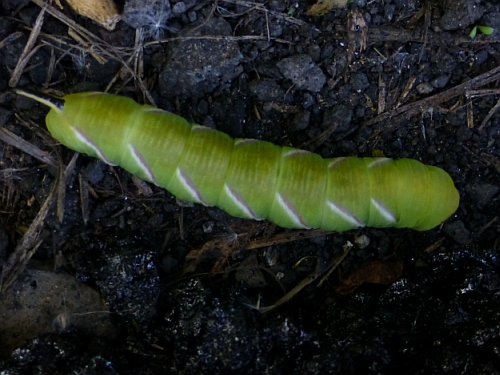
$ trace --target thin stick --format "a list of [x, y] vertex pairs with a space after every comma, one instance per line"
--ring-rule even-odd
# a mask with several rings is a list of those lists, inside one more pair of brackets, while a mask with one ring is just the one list
[[29, 142], [19, 137], [7, 129], [5, 128], [0, 128], [0, 139], [9, 144], [34, 157], [39, 160], [43, 163], [56, 167], [57, 165], [55, 159]]
[[496, 80], [500, 79], [500, 66], [495, 68], [472, 79], [464, 83], [445, 91], [418, 101], [400, 107], [377, 116], [374, 118], [365, 122], [364, 125], [367, 126], [373, 125], [378, 123], [403, 114], [409, 116], [428, 110], [430, 107], [435, 106], [448, 100], [464, 93], [468, 90], [478, 88]]
[[478, 128], [478, 130], [482, 130], [486, 124], [494, 114], [500, 107], [500, 99], [499, 99], [493, 108], [491, 108], [489, 112], [485, 118], [483, 120], [481, 124]]
[[47, 7], [43, 6], [35, 21], [35, 25], [30, 34], [29, 38], [25, 47], [22, 53], [14, 70], [11, 78], [9, 81], [9, 86], [14, 87], [16, 86], [25, 67], [29, 61], [32, 55], [33, 49], [43, 24], [44, 16]]

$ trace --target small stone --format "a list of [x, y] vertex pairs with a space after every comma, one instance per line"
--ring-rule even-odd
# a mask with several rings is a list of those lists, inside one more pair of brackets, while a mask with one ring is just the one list
[[443, 231], [450, 236], [456, 241], [460, 244], [465, 245], [470, 241], [470, 230], [466, 229], [463, 222], [459, 220], [454, 221], [445, 223], [443, 227]]
[[435, 155], [437, 154], [437, 150], [435, 145], [432, 145], [428, 147], [426, 151], [427, 151], [427, 153], [431, 155]]
[[352, 111], [346, 107], [341, 105], [337, 105], [325, 111], [323, 118], [323, 122], [321, 126], [323, 129], [327, 129], [336, 124], [337, 126], [335, 130], [337, 132], [347, 131], [351, 123]]
[[483, 208], [492, 200], [499, 190], [498, 186], [486, 183], [479, 183], [475, 184], [466, 186], [467, 193], [481, 210]]
[[465, 126], [461, 126], [456, 133], [457, 141], [462, 142], [464, 142], [470, 139], [473, 135], [473, 131], [469, 128]]
[[265, 101], [285, 101], [287, 96], [285, 90], [273, 80], [269, 79], [262, 79], [260, 80], [254, 80], [249, 83], [249, 88], [252, 93], [257, 96], [260, 100]]
[[484, 7], [479, 5], [476, 1], [466, 0], [447, 0], [443, 2], [443, 8], [445, 11], [440, 21], [441, 28], [445, 30], [451, 30], [462, 29], [474, 23], [480, 19], [484, 12]]
[[488, 59], [488, 52], [485, 50], [481, 50], [477, 52], [474, 57], [474, 65], [477, 66], [484, 64]]
[[270, 0], [268, 3], [269, 9], [280, 12], [283, 12], [286, 8], [286, 2], [283, 0]]
[[369, 81], [367, 76], [365, 73], [355, 72], [351, 74], [351, 76], [349, 82], [352, 87], [353, 90], [359, 93], [363, 92], [365, 89], [369, 87]]
[[386, 4], [386, 6], [384, 8], [384, 14], [387, 20], [390, 21], [393, 19], [395, 10], [396, 10], [396, 6], [393, 4]]
[[95, 160], [86, 166], [83, 171], [84, 174], [90, 183], [94, 185], [99, 183], [103, 179], [105, 174], [103, 169], [105, 168], [104, 164], [100, 161], [99, 160]]
[[291, 80], [298, 89], [303, 90], [308, 90], [314, 92], [319, 92], [326, 82], [326, 78], [321, 69], [314, 63], [309, 55], [304, 54], [300, 55], [297, 55], [284, 59], [277, 63], [277, 65], [280, 71], [286, 78]]
[[13, 111], [2, 107], [0, 107], [0, 127], [2, 127], [13, 117], [14, 113]]
[[188, 18], [190, 22], [195, 22], [197, 19], [197, 15], [195, 11], [192, 11], [188, 12]]
[[186, 12], [186, 6], [184, 2], [177, 2], [172, 8], [172, 12], [177, 15], [178, 15], [182, 14]]
[[316, 102], [316, 101], [313, 95], [312, 96], [309, 92], [305, 92], [303, 98], [302, 103], [303, 107], [307, 109], [317, 103]]
[[310, 119], [310, 112], [306, 110], [299, 112], [293, 119], [290, 123], [288, 127], [289, 131], [297, 131], [306, 129], [308, 127]]
[[363, 234], [355, 238], [354, 241], [355, 245], [360, 249], [363, 249], [367, 247], [370, 243], [370, 238], [367, 236]]
[[319, 45], [316, 44], [310, 45], [307, 52], [311, 57], [313, 61], [318, 62], [321, 60], [321, 49]]
[[[161, 95], [168, 98], [178, 97], [193, 98], [200, 98], [219, 87], [230, 84], [232, 80], [240, 75], [243, 70], [240, 64], [243, 57], [236, 42], [232, 41], [203, 39], [198, 40], [184, 40], [170, 46], [170, 57], [165, 68], [161, 73], [159, 79], [159, 87]], [[193, 26], [194, 30], [192, 36], [207, 35], [231, 35], [232, 31], [230, 24], [222, 18], [213, 17], [200, 26]]]
[[440, 76], [435, 78], [429, 83], [435, 88], [441, 88], [445, 87], [448, 82], [450, 78], [450, 76], [448, 75], [442, 75]]
[[416, 89], [419, 94], [426, 94], [431, 93], [434, 89], [434, 87], [428, 82], [422, 82], [416, 86]]
[[275, 60], [268, 60], [256, 66], [256, 68], [257, 72], [261, 75], [263, 75], [269, 78], [278, 79], [282, 79], [283, 77], [276, 65], [277, 65]]

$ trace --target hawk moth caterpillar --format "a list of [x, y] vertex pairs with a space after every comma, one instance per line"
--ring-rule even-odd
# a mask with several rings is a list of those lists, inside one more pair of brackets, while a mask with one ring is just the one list
[[210, 206], [217, 206], [234, 216], [258, 220], [267, 219], [284, 228], [320, 228], [326, 230], [342, 231], [365, 226], [408, 228], [427, 230], [435, 227], [454, 213], [459, 203], [459, 195], [450, 176], [443, 170], [411, 159], [367, 158], [346, 157], [325, 159], [311, 152], [252, 139], [232, 139], [225, 133], [189, 122], [182, 117], [148, 105], [141, 105], [130, 98], [97, 92], [87, 92], [67, 95], [61, 99], [51, 98], [17, 89], [18, 94], [27, 96], [51, 107], [46, 119], [47, 127], [53, 137], [68, 148], [98, 158], [111, 165], [118, 165], [134, 175], [168, 190], [178, 198]]

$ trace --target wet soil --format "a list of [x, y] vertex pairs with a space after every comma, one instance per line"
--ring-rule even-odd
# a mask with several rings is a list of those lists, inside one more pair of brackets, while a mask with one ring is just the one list
[[[33, 2], [0, 1], [0, 166], [0, 258], [2, 293], [0, 297], [0, 374], [104, 374], [285, 374], [430, 373], [500, 374], [500, 285], [499, 258], [500, 116], [498, 112], [500, 67], [500, 5], [493, 1], [472, 0], [428, 2], [414, 0], [356, 1], [318, 17], [307, 14], [311, 1], [215, 1], [127, 2], [123, 19], [111, 32], [65, 6], [63, 11], [50, 7], [41, 22], [41, 8]], [[340, 233], [284, 230], [266, 222], [236, 219], [218, 209], [178, 201], [168, 192], [132, 177], [129, 173], [58, 145], [43, 127], [47, 109], [29, 99], [11, 94], [14, 87], [63, 95], [73, 92], [106, 90], [157, 106], [236, 137], [254, 138], [313, 151], [324, 157], [384, 155], [393, 158], [411, 158], [443, 168], [451, 175], [461, 195], [460, 209], [442, 225], [429, 231], [366, 228]], [[468, 36], [475, 26], [489, 26], [493, 34]], [[83, 29], [68, 28], [65, 16]], [[39, 36], [29, 39], [38, 22]]]

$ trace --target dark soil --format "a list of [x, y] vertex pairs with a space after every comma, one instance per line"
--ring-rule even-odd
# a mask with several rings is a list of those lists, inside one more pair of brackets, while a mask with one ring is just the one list
[[[111, 32], [66, 7], [61, 12], [91, 33], [77, 40], [56, 13], [46, 14], [31, 56], [21, 56], [41, 8], [32, 2], [0, 1], [0, 124], [2, 132], [0, 184], [0, 286], [13, 282], [0, 297], [0, 374], [388, 374], [495, 374], [500, 373], [500, 284], [499, 259], [500, 113], [495, 110], [500, 98], [500, 5], [494, 1], [471, 0], [428, 2], [414, 0], [354, 1], [343, 8], [318, 17], [306, 15], [312, 1], [207, 1], [129, 2], [124, 13], [133, 27], [143, 26], [141, 34], [123, 21]], [[58, 145], [43, 127], [47, 109], [31, 100], [11, 94], [12, 87], [63, 94], [104, 89], [155, 105], [237, 137], [255, 138], [314, 151], [324, 157], [384, 155], [393, 158], [411, 158], [445, 169], [453, 178], [462, 198], [458, 211], [442, 225], [430, 231], [367, 228], [341, 233], [287, 231], [268, 223], [236, 219], [218, 209], [178, 202], [169, 192], [137, 180], [118, 167], [112, 167]], [[288, 301], [265, 313], [258, 309], [274, 305], [297, 286], [304, 286]], [[476, 25], [493, 27], [493, 34], [468, 37]], [[76, 302], [99, 291], [104, 305]], [[347, 249], [349, 253], [323, 283], [319, 281]], [[11, 133], [28, 142], [14, 147]], [[27, 62], [15, 81], [16, 67], [23, 59]]]

